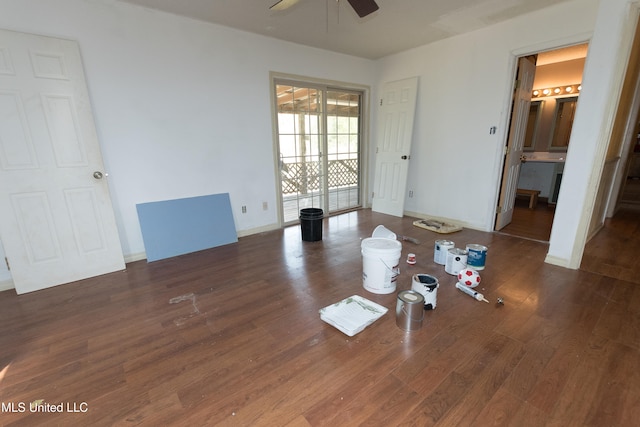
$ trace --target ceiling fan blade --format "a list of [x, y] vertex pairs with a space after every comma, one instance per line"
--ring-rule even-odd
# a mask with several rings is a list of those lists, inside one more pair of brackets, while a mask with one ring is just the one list
[[280, 0], [273, 4], [270, 8], [270, 10], [281, 11], [289, 8], [296, 4], [299, 0]]
[[360, 17], [364, 17], [374, 12], [379, 9], [379, 7], [374, 0], [347, 0], [359, 16]]

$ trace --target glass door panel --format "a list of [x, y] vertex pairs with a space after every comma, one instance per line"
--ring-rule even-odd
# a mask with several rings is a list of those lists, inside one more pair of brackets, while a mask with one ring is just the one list
[[298, 221], [300, 209], [313, 207], [323, 209], [325, 214], [360, 206], [360, 114], [361, 94], [356, 92], [333, 90], [328, 90], [324, 87], [281, 82], [276, 82], [276, 97], [277, 125], [280, 186], [282, 205], [282, 223], [286, 224]]
[[360, 151], [360, 136], [361, 94], [348, 91], [328, 90], [327, 95], [327, 153], [329, 210], [332, 212], [344, 210], [360, 206], [360, 169], [359, 165]]
[[324, 208], [323, 202], [324, 198], [322, 187], [322, 169], [320, 160], [322, 139], [322, 93], [319, 89], [290, 85], [276, 85], [278, 135], [283, 222], [288, 223], [298, 219], [300, 209], [311, 207]]

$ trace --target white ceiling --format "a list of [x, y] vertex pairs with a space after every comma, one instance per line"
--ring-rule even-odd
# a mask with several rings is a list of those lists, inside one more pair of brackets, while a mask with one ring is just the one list
[[487, 26], [530, 12], [570, 0], [376, 0], [379, 10], [364, 18], [359, 18], [346, 0], [301, 0], [294, 6], [284, 11], [273, 11], [268, 8], [278, 0], [119, 0], [121, 1], [238, 29], [296, 43], [370, 59], [375, 59]]
[[567, 47], [550, 51], [539, 53], [537, 57], [536, 64], [537, 66], [541, 66], [571, 60], [584, 58], [587, 56], [588, 48], [588, 44], [581, 44]]

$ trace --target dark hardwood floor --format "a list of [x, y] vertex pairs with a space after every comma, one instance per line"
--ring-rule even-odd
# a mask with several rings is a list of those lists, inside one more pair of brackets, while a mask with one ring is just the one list
[[[353, 425], [478, 426], [637, 426], [640, 412], [640, 274], [632, 274], [640, 247], [639, 215], [622, 213], [605, 225], [605, 229], [587, 245], [582, 270], [570, 270], [543, 263], [548, 244], [511, 236], [466, 229], [444, 236], [412, 226], [412, 218], [397, 218], [362, 210], [324, 219], [324, 238], [318, 242], [301, 242], [299, 226], [246, 237], [235, 244], [152, 263], [128, 263], [127, 270], [21, 296], [12, 291], [0, 292], [0, 425], [109, 426], [113, 425], [240, 426], [349, 426]], [[398, 290], [410, 288], [413, 273], [431, 273], [440, 279], [436, 310], [426, 312], [422, 329], [406, 334], [395, 323], [396, 294], [374, 295], [362, 289], [361, 239], [369, 236], [377, 224], [422, 241], [419, 245], [404, 241]], [[479, 288], [491, 303], [478, 302], [454, 288], [455, 279], [433, 262], [434, 241], [446, 237], [461, 247], [470, 242], [490, 247]], [[387, 307], [389, 312], [358, 335], [349, 337], [321, 321], [317, 310], [355, 293]], [[39, 408], [63, 408], [63, 412], [30, 412], [29, 403], [40, 402]], [[416, 266], [404, 262], [409, 251], [417, 254]]]
[[541, 199], [533, 210], [528, 208], [528, 198], [516, 198], [512, 220], [509, 224], [499, 232], [518, 237], [536, 240], [543, 242], [548, 242], [550, 238], [556, 206], [547, 204], [546, 199]]

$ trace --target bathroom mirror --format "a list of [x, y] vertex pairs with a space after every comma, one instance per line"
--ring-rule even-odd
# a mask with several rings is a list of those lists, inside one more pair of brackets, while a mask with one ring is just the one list
[[568, 97], [564, 98], [557, 98], [553, 124], [552, 139], [549, 148], [550, 151], [566, 151], [568, 146], [577, 103], [578, 97]]
[[535, 144], [542, 114], [543, 101], [537, 100], [531, 102], [529, 112], [523, 148], [525, 152], [526, 151], [535, 151]]

